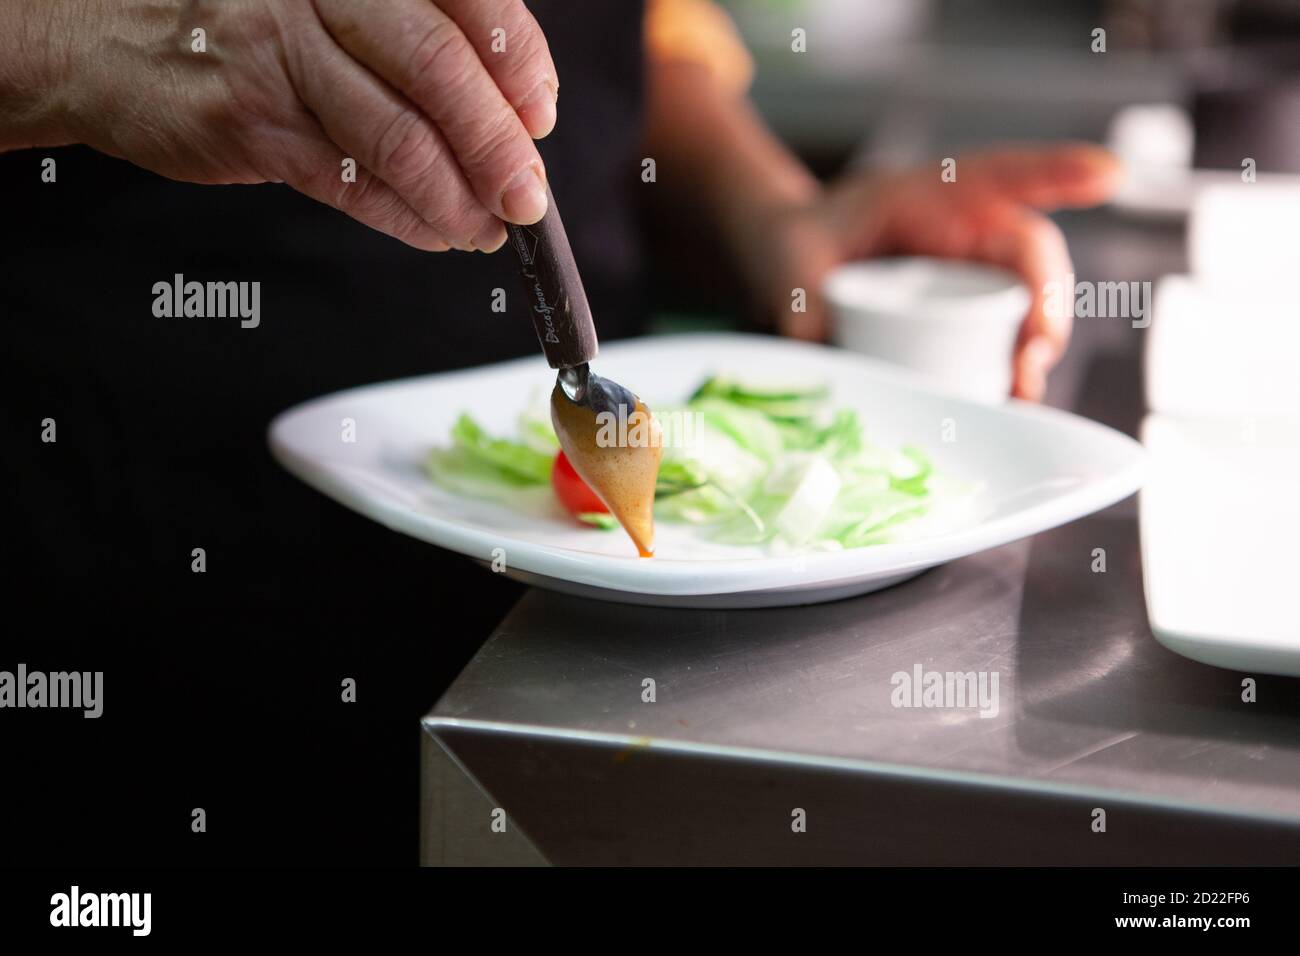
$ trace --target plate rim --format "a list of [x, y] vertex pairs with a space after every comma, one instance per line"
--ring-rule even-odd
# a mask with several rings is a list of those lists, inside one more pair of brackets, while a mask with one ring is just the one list
[[[601, 572], [611, 556], [529, 541], [516, 542], [510, 564], [534, 574], [555, 578], [559, 561], [569, 581], [627, 593], [669, 596], [707, 596], [772, 590], [769, 585], [746, 583], [755, 574], [781, 568], [787, 571], [798, 561], [804, 581], [787, 583], [828, 589], [912, 569], [924, 569], [1037, 534], [1105, 508], [1137, 492], [1146, 473], [1146, 451], [1138, 441], [1106, 425], [1063, 410], [1012, 399], [994, 409], [1001, 414], [1087, 430], [1130, 453], [1126, 466], [1052, 500], [945, 535], [852, 550], [707, 561], [665, 558], [637, 562], [638, 580], [630, 583]], [[293, 421], [319, 408], [361, 394], [417, 385], [436, 379], [440, 382], [538, 364], [538, 358], [528, 356], [469, 368], [363, 384], [308, 399], [279, 412], [267, 426], [267, 440], [273, 458], [291, 474], [328, 497], [394, 531], [481, 560], [501, 545], [499, 533], [471, 528], [447, 518], [419, 512], [364, 493], [336, 475], [337, 468], [324, 467], [293, 450], [281, 437]], [[797, 346], [809, 353], [870, 367], [874, 374], [912, 390], [971, 407], [990, 408], [942, 389], [928, 379], [882, 361], [841, 349], [769, 336], [740, 333], [699, 332], [629, 339], [608, 343], [607, 354], [692, 339], [697, 347], [709, 339], [732, 346], [742, 343], [764, 348]], [[683, 576], [682, 567], [708, 565], [709, 577]]]

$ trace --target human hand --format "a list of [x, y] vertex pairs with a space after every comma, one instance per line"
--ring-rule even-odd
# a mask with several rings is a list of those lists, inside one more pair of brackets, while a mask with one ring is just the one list
[[[0, 0], [0, 60], [10, 58], [10, 69], [0, 69], [0, 148], [81, 142], [171, 178], [200, 183], [282, 182], [412, 246], [434, 252], [454, 248], [493, 251], [505, 242], [504, 220], [524, 224], [538, 221], [546, 210], [544, 165], [533, 143], [553, 128], [558, 81], [545, 38], [521, 0], [387, 0], [379, 5], [350, 0], [45, 0]], [[355, 182], [344, 181], [344, 162], [355, 159]], [[194, 29], [203, 29], [206, 51], [194, 50]]]
[[[812, 201], [772, 209], [758, 232], [769, 237], [749, 262], [750, 281], [763, 284], [762, 295], [771, 305], [781, 332], [800, 338], [821, 339], [828, 334], [830, 320], [819, 290], [827, 273], [842, 262], [882, 255], [920, 255], [981, 261], [1019, 274], [1031, 294], [1031, 307], [1021, 326], [1013, 355], [1013, 395], [1039, 401], [1045, 389], [1047, 373], [1063, 354], [1071, 332], [1070, 315], [1051, 315], [1044, 305], [1048, 281], [1064, 281], [1073, 269], [1063, 236], [1042, 210], [1093, 205], [1107, 198], [1115, 186], [1120, 167], [1111, 154], [1095, 146], [1071, 145], [1043, 148], [1019, 148], [977, 154], [956, 160], [956, 182], [942, 182], [939, 167], [892, 174], [858, 174], [831, 185]], [[791, 311], [791, 288], [807, 291], [807, 311]]]

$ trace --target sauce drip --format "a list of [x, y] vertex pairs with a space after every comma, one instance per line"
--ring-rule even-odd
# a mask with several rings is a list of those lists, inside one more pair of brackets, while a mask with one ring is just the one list
[[618, 520], [644, 558], [653, 556], [654, 542], [653, 505], [662, 449], [659, 427], [645, 404], [621, 387], [592, 375], [582, 401], [573, 401], [558, 380], [551, 396], [551, 419], [561, 447], [576, 472]]

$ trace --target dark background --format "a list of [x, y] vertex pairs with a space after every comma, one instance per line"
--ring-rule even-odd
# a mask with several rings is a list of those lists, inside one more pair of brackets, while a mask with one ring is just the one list
[[[53, 203], [21, 198], [30, 227], [50, 244], [18, 250], [5, 267], [5, 494], [3, 518], [9, 620], [0, 647], [0, 670], [104, 670], [104, 715], [87, 721], [78, 712], [7, 710], [0, 714], [5, 769], [0, 814], [9, 821], [0, 860], [30, 863], [410, 863], [416, 852], [418, 721], [516, 597], [521, 588], [460, 558], [386, 530], [308, 489], [272, 462], [263, 437], [270, 418], [293, 403], [339, 387], [456, 364], [457, 348], [435, 346], [434, 283], [420, 256], [274, 187], [208, 188], [167, 183], [81, 150], [61, 150]], [[261, 279], [262, 327], [240, 330], [237, 319], [153, 319], [149, 287], [177, 270], [195, 278]], [[360, 250], [356, 267], [339, 281], [323, 281], [312, 244], [290, 241], [298, 262], [277, 263], [244, 237], [263, 223], [268, 199], [305, 241], [317, 226], [343, 249]], [[7, 191], [40, 190], [35, 155], [2, 157]], [[503, 349], [532, 349], [529, 325], [483, 311], [474, 321], [499, 321]], [[140, 222], [168, 204], [198, 218], [177, 222]], [[192, 834], [189, 815], [196, 806], [208, 811], [208, 833]], [[58, 442], [40, 442], [40, 421], [57, 420]], [[340, 701], [344, 677], [358, 681], [357, 703]], [[207, 549], [207, 572], [190, 571], [194, 547]], [[138, 192], [136, 211], [102, 209]], [[142, 231], [113, 239], [124, 220]], [[385, 339], [406, 346], [386, 355]]]
[[[71, 710], [0, 710], [0, 864], [413, 864], [417, 861], [419, 721], [523, 590], [458, 556], [388, 531], [311, 491], [272, 462], [264, 439], [271, 418], [296, 403], [337, 389], [538, 352], [531, 322], [523, 312], [491, 313], [492, 289], [516, 290], [519, 281], [510, 254], [421, 254], [278, 185], [211, 187], [172, 182], [80, 146], [0, 155], [0, 314], [7, 339], [0, 369], [6, 624], [0, 642], [0, 669], [104, 671], [104, 714], [92, 721]], [[641, 75], [639, 5], [585, 2], [576, 21], [573, 4], [533, 3], [563, 76], [565, 120], [541, 148], [605, 338], [636, 332], [644, 315], [635, 206]], [[199, 281], [261, 281], [261, 325], [243, 330], [237, 318], [155, 318], [152, 286], [176, 273]], [[57, 159], [57, 182], [41, 183], [41, 159]], [[206, 549], [207, 573], [191, 572], [191, 550]], [[357, 703], [341, 702], [341, 681], [357, 680]], [[191, 833], [191, 810], [207, 812], [207, 833]], [[57, 443], [39, 440], [44, 418], [57, 421]]]

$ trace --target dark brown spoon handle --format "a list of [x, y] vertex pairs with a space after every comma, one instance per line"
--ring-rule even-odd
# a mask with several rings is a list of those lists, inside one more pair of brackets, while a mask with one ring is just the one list
[[518, 257], [527, 302], [542, 348], [551, 367], [559, 369], [575, 366], [591, 361], [597, 355], [598, 343], [589, 306], [564, 227], [548, 184], [547, 188], [548, 208], [540, 222], [527, 226], [507, 224], [510, 242]]

